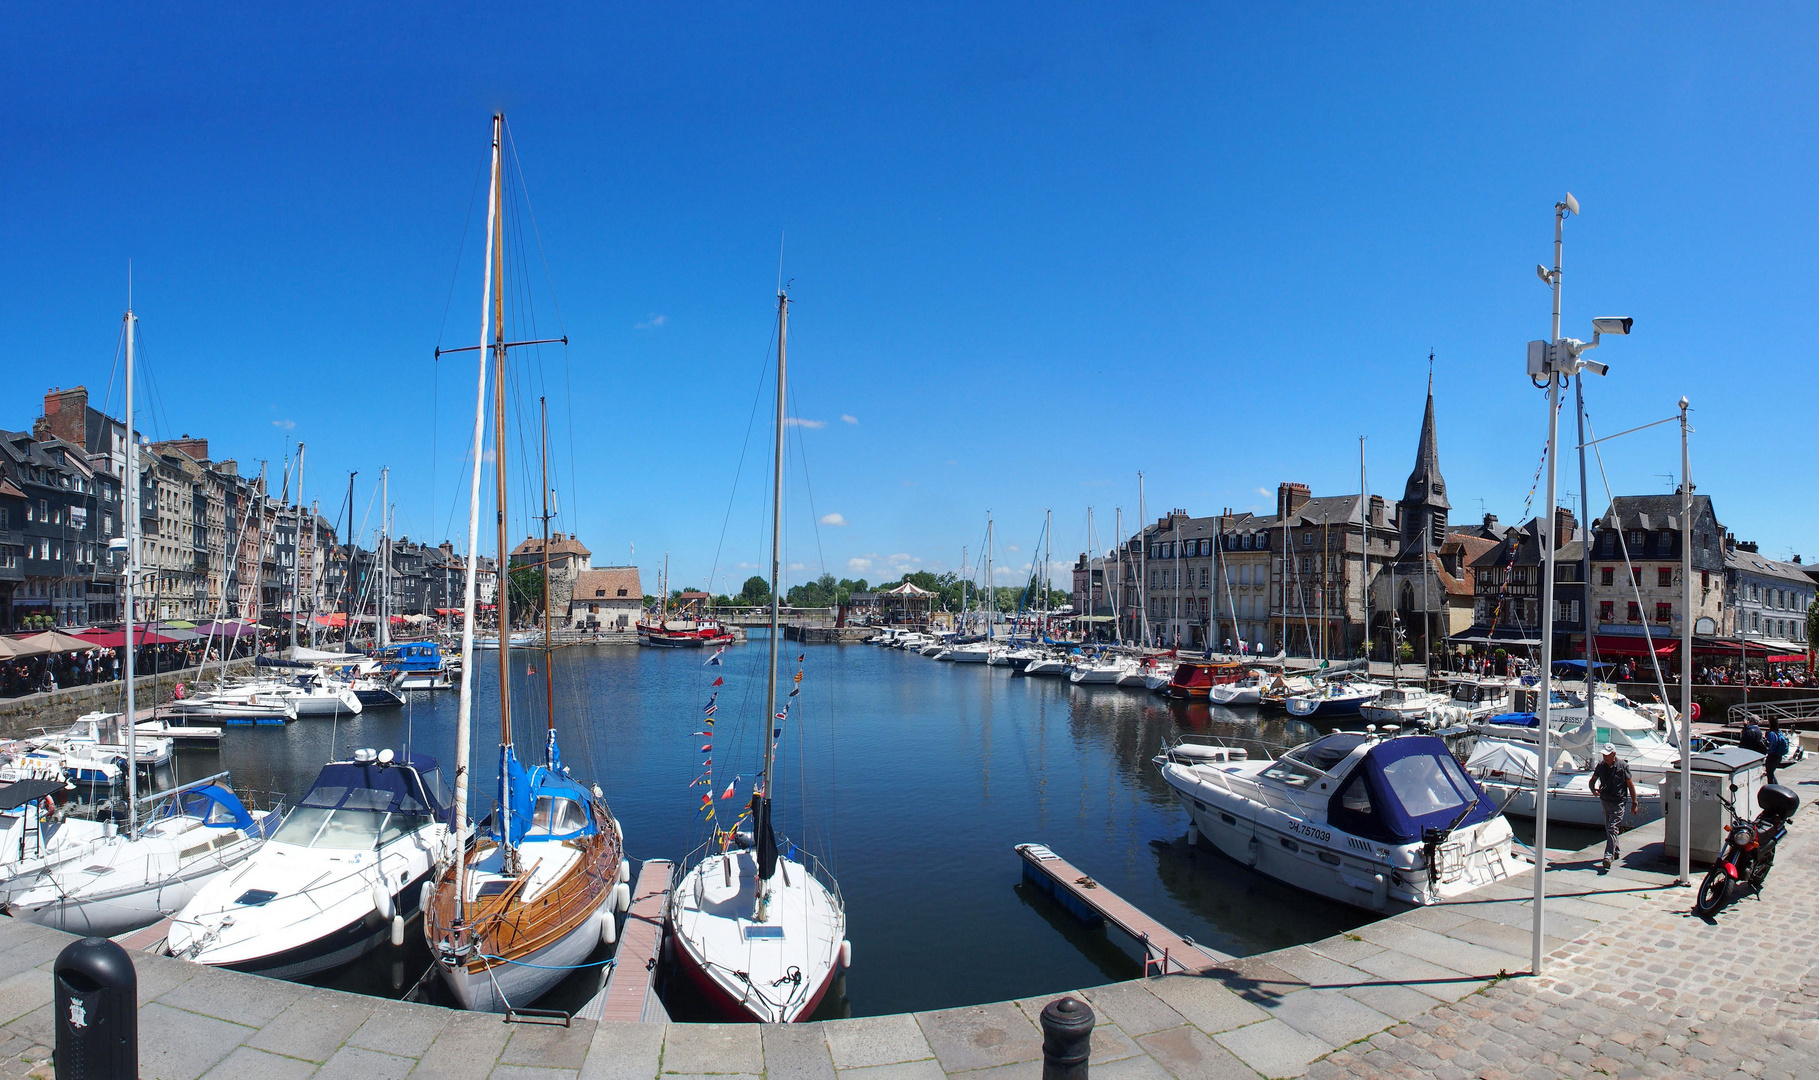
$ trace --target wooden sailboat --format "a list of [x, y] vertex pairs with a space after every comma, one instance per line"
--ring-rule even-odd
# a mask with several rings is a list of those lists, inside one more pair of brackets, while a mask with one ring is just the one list
[[[463, 1007], [481, 1011], [521, 1011], [585, 961], [598, 942], [615, 940], [615, 909], [629, 906], [622, 833], [596, 785], [589, 790], [562, 765], [551, 698], [544, 764], [531, 766], [518, 759], [512, 739], [510, 649], [498, 649], [501, 738], [497, 809], [470, 847], [468, 840], [469, 737], [473, 680], [461, 679], [457, 726], [457, 842], [446, 867], [440, 872], [426, 908], [425, 933], [442, 979]], [[509, 561], [505, 457], [502, 451], [505, 414], [505, 361], [508, 348], [545, 342], [506, 342], [504, 332], [501, 155], [503, 116], [494, 115], [486, 266], [474, 446], [484, 446], [487, 350], [492, 353], [499, 626], [510, 627]], [[476, 452], [470, 492], [469, 557], [462, 637], [463, 671], [472, 660], [476, 592], [479, 496], [483, 454]]]
[[836, 883], [816, 859], [791, 844], [783, 851], [773, 827], [775, 733], [780, 637], [780, 559], [788, 296], [778, 293], [778, 354], [770, 590], [771, 604], [761, 780], [750, 801], [751, 846], [735, 849], [735, 832], [715, 829], [715, 839], [695, 852], [671, 901], [668, 918], [677, 964], [714, 1008], [734, 1019], [780, 1023], [809, 1019], [852, 954], [845, 939], [846, 916]]

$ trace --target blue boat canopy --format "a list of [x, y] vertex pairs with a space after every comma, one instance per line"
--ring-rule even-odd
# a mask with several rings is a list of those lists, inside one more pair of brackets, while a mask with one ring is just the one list
[[442, 652], [440, 643], [435, 641], [417, 641], [394, 646], [384, 657], [385, 664], [395, 670], [413, 671], [422, 670], [434, 671], [440, 669], [442, 662]]
[[1539, 728], [1539, 720], [1534, 712], [1515, 712], [1494, 715], [1489, 718], [1489, 723], [1516, 727]]
[[1374, 743], [1330, 800], [1327, 818], [1334, 827], [1365, 838], [1396, 844], [1421, 842], [1427, 829], [1467, 828], [1497, 815], [1497, 807], [1453, 757], [1442, 740], [1433, 736], [1403, 736]]
[[255, 829], [254, 820], [241, 801], [229, 790], [218, 785], [210, 784], [184, 792], [165, 802], [162, 816], [171, 817], [187, 815], [200, 819], [207, 827], [246, 830]]
[[591, 792], [570, 777], [561, 763], [555, 735], [552, 731], [549, 743], [550, 766], [527, 766], [518, 760], [512, 747], [502, 747], [500, 804], [509, 806], [509, 812], [504, 816], [508, 831], [506, 841], [511, 844], [578, 839], [594, 835], [598, 829], [590, 812]]
[[393, 763], [369, 762], [336, 762], [325, 765], [311, 789], [299, 802], [298, 806], [328, 809], [357, 809], [430, 816], [447, 821], [450, 811], [444, 802], [437, 774], [440, 766], [432, 756], [413, 754]]

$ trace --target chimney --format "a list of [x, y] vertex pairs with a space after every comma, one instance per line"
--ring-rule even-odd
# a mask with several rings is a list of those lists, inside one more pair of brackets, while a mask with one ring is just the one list
[[52, 389], [45, 394], [41, 422], [34, 425], [33, 437], [44, 438], [47, 434], [87, 449], [86, 438], [86, 416], [88, 396], [84, 385], [67, 390]]
[[154, 444], [154, 449], [159, 451], [168, 450], [178, 452], [198, 462], [208, 462], [208, 442], [206, 438], [193, 438], [185, 434], [176, 439]]
[[1369, 503], [1369, 524], [1381, 526], [1385, 524], [1385, 501], [1380, 495], [1371, 495]]
[[1497, 528], [1498, 524], [1498, 517], [1494, 514], [1486, 513], [1483, 518], [1483, 528], [1487, 533]]
[[1279, 484], [1278, 492], [1277, 513], [1278, 517], [1286, 517], [1294, 514], [1311, 499], [1311, 492], [1307, 484], [1289, 482]]
[[1578, 524], [1573, 513], [1567, 508], [1557, 507], [1555, 518], [1554, 543], [1556, 549], [1571, 542], [1578, 530]]

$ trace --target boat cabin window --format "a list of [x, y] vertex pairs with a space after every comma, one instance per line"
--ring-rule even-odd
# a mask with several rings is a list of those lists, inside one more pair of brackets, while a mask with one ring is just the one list
[[567, 835], [584, 829], [589, 824], [585, 809], [573, 799], [542, 796], [537, 799], [533, 816], [532, 833], [540, 832], [549, 835]]
[[1394, 793], [1408, 814], [1415, 817], [1462, 807], [1475, 797], [1470, 784], [1458, 763], [1450, 756], [1429, 755], [1405, 757], [1384, 766], [1383, 773]]
[[1329, 772], [1348, 757], [1360, 745], [1367, 741], [1368, 736], [1355, 732], [1335, 732], [1322, 737], [1308, 744], [1290, 751], [1285, 757], [1297, 759], [1323, 772]]
[[1341, 791], [1340, 800], [1344, 809], [1368, 815], [1372, 813], [1372, 805], [1364, 773], [1358, 770]]

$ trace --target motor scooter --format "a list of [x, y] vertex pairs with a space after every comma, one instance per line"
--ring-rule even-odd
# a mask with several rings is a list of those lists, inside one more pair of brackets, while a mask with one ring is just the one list
[[1758, 805], [1761, 811], [1754, 821], [1746, 821], [1737, 812], [1735, 802], [1738, 787], [1734, 783], [1730, 788], [1732, 799], [1719, 798], [1732, 817], [1723, 848], [1702, 882], [1693, 909], [1694, 914], [1711, 920], [1736, 898], [1741, 888], [1759, 895], [1773, 863], [1778, 842], [1786, 835], [1787, 827], [1799, 805], [1799, 796], [1791, 789], [1775, 784], [1765, 785], [1758, 793]]

